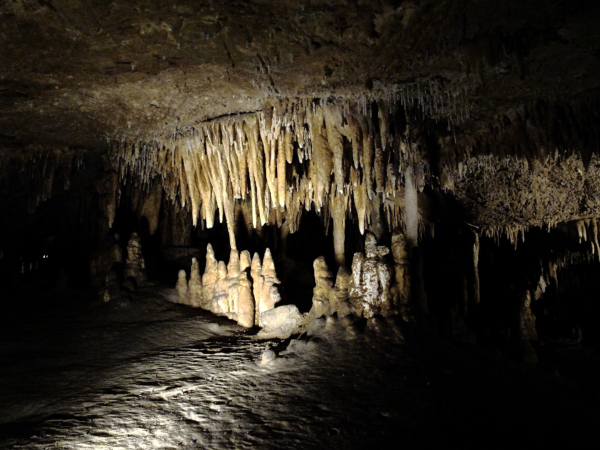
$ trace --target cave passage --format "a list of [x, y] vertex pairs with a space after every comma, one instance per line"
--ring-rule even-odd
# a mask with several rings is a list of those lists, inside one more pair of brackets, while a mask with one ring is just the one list
[[227, 2], [214, 0], [167, 2], [143, 0], [16, 0], [0, 3], [0, 448], [247, 448], [504, 447], [515, 445], [596, 446], [600, 439], [600, 304], [598, 300], [600, 261], [600, 2], [587, 0], [520, 1], [386, 0], [343, 2], [328, 0]]

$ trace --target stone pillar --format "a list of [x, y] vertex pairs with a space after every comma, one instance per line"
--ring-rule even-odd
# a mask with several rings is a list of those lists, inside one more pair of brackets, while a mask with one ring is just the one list
[[124, 272], [124, 278], [133, 277], [138, 284], [146, 280], [145, 263], [142, 252], [141, 242], [138, 234], [133, 232], [127, 246], [127, 257]]
[[316, 284], [313, 290], [313, 305], [310, 312], [312, 316], [316, 318], [330, 314], [330, 306], [329, 299], [331, 291], [333, 287], [333, 277], [326, 263], [325, 258], [321, 256], [316, 259], [313, 264], [315, 280]]

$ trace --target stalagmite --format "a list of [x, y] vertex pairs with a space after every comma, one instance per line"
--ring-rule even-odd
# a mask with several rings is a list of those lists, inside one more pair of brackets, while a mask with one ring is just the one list
[[246, 271], [246, 269], [250, 268], [252, 263], [252, 260], [250, 254], [247, 250], [245, 250], [241, 252], [239, 265], [240, 271]]
[[252, 287], [246, 270], [244, 270], [239, 274], [238, 283], [239, 284], [238, 291], [237, 316], [237, 321], [238, 325], [248, 328], [251, 328], [254, 324], [254, 316], [255, 306], [252, 291]]
[[351, 278], [351, 273], [347, 268], [343, 266], [339, 268], [335, 281], [335, 285], [333, 289], [331, 289], [329, 297], [330, 311], [332, 314], [337, 313], [338, 317], [343, 317], [353, 312], [352, 305], [348, 302], [349, 296], [349, 289]]
[[312, 308], [310, 313], [313, 317], [318, 318], [324, 315], [330, 314], [330, 305], [329, 300], [331, 291], [333, 287], [333, 277], [326, 263], [325, 258], [321, 256], [316, 259], [313, 264], [315, 280], [316, 284], [313, 290]]
[[192, 258], [192, 262], [187, 292], [187, 304], [194, 307], [198, 307], [202, 306], [203, 301], [203, 297], [202, 280], [200, 274], [199, 268], [199, 264], [196, 258]]
[[529, 290], [526, 290], [522, 297], [519, 312], [518, 330], [520, 339], [528, 341], [533, 341], [537, 340], [536, 320], [534, 315], [531, 310], [531, 294]]
[[262, 294], [263, 286], [262, 269], [262, 265], [258, 253], [255, 253], [252, 258], [251, 269], [251, 275], [253, 286], [253, 294], [255, 302], [255, 314], [254, 325], [260, 325], [259, 315], [260, 317], [259, 305]]
[[124, 278], [133, 277], [138, 284], [146, 280], [145, 264], [141, 246], [141, 242], [138, 234], [133, 232], [127, 246], [127, 257], [124, 272]]
[[[264, 267], [261, 266], [260, 257], [256, 253], [251, 262], [249, 251], [238, 253], [236, 249], [231, 251], [228, 266], [225, 262], [216, 260], [211, 244], [207, 245], [206, 268], [201, 282], [197, 262], [193, 257], [192, 264], [192, 270], [187, 290], [186, 303], [195, 307], [201, 307], [219, 315], [225, 315], [230, 319], [238, 321], [239, 325], [246, 327], [261, 325], [260, 315], [264, 312], [273, 309], [275, 305], [281, 298], [277, 286], [280, 282], [277, 276], [275, 266], [269, 249], [266, 250], [264, 257]], [[185, 274], [183, 270], [178, 281], [177, 288], [182, 298], [185, 294], [182, 285], [185, 279]]]
[[204, 309], [209, 309], [209, 306], [214, 294], [217, 280], [217, 275], [218, 263], [215, 257], [211, 244], [207, 244], [207, 250], [205, 271], [202, 277], [202, 302], [200, 306]]
[[[258, 317], [258, 325], [262, 327], [262, 322], [260, 318], [261, 314], [266, 311], [274, 308], [275, 304], [279, 302], [281, 298], [277, 286], [280, 282], [276, 275], [274, 263], [270, 251], [267, 247], [263, 260], [263, 264], [257, 290], [255, 288], [255, 306]], [[253, 275], [253, 279], [257, 282]]]
[[227, 275], [227, 267], [223, 261], [219, 261], [217, 267], [217, 275], [215, 287], [211, 301], [208, 309], [212, 312], [218, 315], [226, 315], [229, 311], [229, 301]]
[[377, 246], [377, 240], [374, 234], [368, 232], [365, 238], [365, 256], [361, 253], [355, 254], [352, 266], [352, 276], [350, 286], [350, 298], [358, 313], [361, 313], [364, 317], [369, 318], [377, 314], [390, 315], [394, 313], [390, 290], [392, 277], [392, 272], [390, 268], [381, 258], [390, 252], [388, 248], [381, 246]]
[[188, 287], [187, 276], [185, 270], [180, 270], [178, 273], [178, 278], [176, 288], [178, 292], [179, 298], [179, 302], [186, 304], [188, 297]]

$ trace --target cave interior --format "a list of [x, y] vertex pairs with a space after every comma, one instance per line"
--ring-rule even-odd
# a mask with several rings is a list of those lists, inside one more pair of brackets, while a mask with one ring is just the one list
[[[260, 370], [296, 373], [288, 381], [302, 387], [306, 374], [341, 376], [334, 368], [306, 365], [302, 376], [284, 356], [300, 345], [326, 347], [350, 355], [360, 339], [391, 352], [353, 358], [348, 370], [373, 363], [374, 372], [355, 369], [357, 378], [390, 373], [378, 381], [394, 392], [405, 370], [416, 380], [436, 376], [436, 361], [468, 384], [489, 365], [490, 384], [474, 388], [440, 380], [453, 394], [423, 393], [429, 414], [416, 413], [418, 401], [396, 400], [395, 412], [354, 425], [351, 419], [329, 426], [330, 434], [275, 423], [269, 425], [281, 441], [257, 433], [248, 445], [267, 448], [296, 448], [305, 437], [307, 447], [360, 448], [375, 442], [471, 444], [518, 425], [533, 442], [598, 443], [600, 435], [594, 425], [600, 417], [600, 229], [600, 2], [583, 0], [479, 1], [430, 0], [170, 1], [154, 0], [12, 0], [0, 2], [0, 354], [6, 403], [0, 416], [0, 445], [10, 448], [37, 448], [68, 441], [84, 448], [202, 448], [240, 448], [236, 432], [196, 425], [152, 435], [130, 433], [100, 434], [83, 446], [81, 404], [97, 400], [95, 372], [84, 372], [92, 392], [68, 401], [58, 388], [76, 376], [68, 367], [45, 361], [56, 357], [42, 342], [66, 342], [63, 353], [79, 358], [74, 342], [97, 332], [93, 364], [113, 366], [105, 346], [110, 333], [150, 333], [157, 315], [165, 314], [165, 337], [188, 320], [230, 331], [216, 339], [192, 330], [184, 338], [164, 337], [173, 348], [221, 340], [232, 347], [233, 366], [197, 366], [198, 375], [233, 370], [235, 358], [258, 357]], [[509, 400], [486, 396], [507, 369]], [[455, 429], [440, 437], [418, 437], [429, 426]], [[480, 425], [477, 433], [459, 434], [461, 417]], [[135, 352], [139, 341], [123, 339], [115, 353]], [[282, 411], [293, 407], [290, 393], [281, 395]], [[52, 379], [30, 395], [31, 386], [47, 375]], [[536, 419], [514, 412], [527, 404]], [[356, 409], [374, 402], [356, 395]], [[477, 390], [488, 401], [466, 401]], [[457, 400], [457, 414], [440, 404]], [[132, 408], [146, 434], [143, 413]], [[573, 420], [564, 418], [566, 408], [576, 409]], [[491, 446], [503, 447], [505, 437], [496, 437]], [[408, 354], [419, 369], [406, 369]], [[122, 417], [116, 409], [105, 417]]]

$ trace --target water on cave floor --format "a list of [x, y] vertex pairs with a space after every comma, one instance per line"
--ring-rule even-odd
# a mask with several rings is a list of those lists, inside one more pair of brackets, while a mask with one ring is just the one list
[[[477, 347], [462, 348], [428, 334], [403, 345], [391, 334], [358, 329], [351, 339], [340, 324], [320, 328], [313, 336], [287, 342], [258, 340], [229, 321], [165, 301], [174, 290], [154, 288], [138, 292], [131, 304], [94, 306], [77, 312], [57, 310], [53, 313], [4, 314], [0, 319], [0, 448], [144, 449], [151, 448], [393, 448], [447, 446], [498, 448], [528, 444], [589, 444], [599, 439], [600, 395], [561, 381], [537, 368], [512, 362]], [[280, 357], [265, 366], [257, 363], [265, 349], [273, 347]]]

